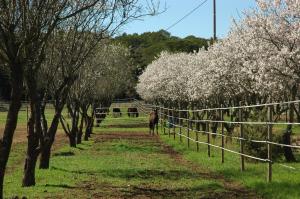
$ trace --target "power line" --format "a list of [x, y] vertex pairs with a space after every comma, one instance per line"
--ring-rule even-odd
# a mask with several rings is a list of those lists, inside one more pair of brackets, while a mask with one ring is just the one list
[[202, 2], [192, 10], [185, 15], [173, 24], [171, 25], [167, 28], [166, 29], [167, 31], [175, 26], [186, 18], [197, 10], [207, 2], [209, 0], [205, 0]]

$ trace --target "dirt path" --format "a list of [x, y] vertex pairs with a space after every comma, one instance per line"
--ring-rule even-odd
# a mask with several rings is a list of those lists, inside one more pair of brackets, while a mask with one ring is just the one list
[[[210, 173], [199, 166], [186, 160], [183, 156], [161, 141], [158, 136], [151, 136], [145, 133], [123, 132], [113, 132], [113, 133], [94, 134], [94, 142], [96, 150], [89, 153], [93, 153], [100, 151], [98, 155], [99, 161], [101, 161], [101, 156], [110, 156], [118, 159], [125, 156], [124, 162], [131, 160], [131, 161], [117, 165], [112, 164], [110, 169], [101, 169], [101, 172], [96, 172], [92, 174], [90, 179], [80, 184], [68, 194], [70, 198], [77, 196], [77, 198], [231, 198], [261, 198], [253, 192], [246, 189], [237, 183], [227, 180], [222, 176]], [[140, 161], [140, 166], [135, 163]]]
[[[10, 155], [10, 159], [14, 159], [13, 160], [12, 162], [8, 164], [7, 168], [6, 175], [8, 175], [13, 172], [16, 168], [20, 168], [24, 161], [26, 153], [27, 143], [27, 134], [26, 127], [24, 128], [17, 128], [14, 136], [13, 143]], [[54, 152], [64, 146], [68, 144], [68, 140], [65, 134], [60, 130], [59, 130], [55, 138], [55, 141], [52, 148], [52, 152]]]

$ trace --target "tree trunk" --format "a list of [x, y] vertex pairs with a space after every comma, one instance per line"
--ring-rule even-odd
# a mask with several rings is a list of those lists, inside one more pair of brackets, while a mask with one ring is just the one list
[[79, 129], [77, 133], [77, 144], [81, 144], [82, 142], [83, 128], [84, 119], [84, 115], [86, 114], [83, 109], [83, 112], [80, 123]]
[[52, 144], [51, 145], [47, 144], [49, 145], [44, 146], [42, 150], [41, 151], [40, 163], [39, 168], [42, 169], [49, 169], [50, 163], [51, 152], [51, 148]]
[[[288, 124], [286, 129], [283, 135], [283, 144], [290, 145], [291, 145], [292, 126], [292, 125]], [[296, 160], [293, 153], [292, 149], [289, 147], [283, 147], [284, 151], [284, 155], [285, 157], [287, 162], [292, 162], [296, 161]], [[294, 104], [290, 104], [289, 113], [289, 122], [292, 123], [294, 122]], [[294, 98], [291, 99], [294, 100]]]
[[87, 141], [88, 141], [89, 138], [92, 132], [93, 124], [93, 123], [92, 119], [93, 121], [92, 117], [91, 117], [87, 115], [87, 119], [86, 117], [87, 122], [86, 122], [87, 124], [85, 132], [84, 140]]
[[13, 72], [12, 70], [11, 78], [12, 86], [11, 97], [11, 101], [9, 107], [4, 130], [2, 139], [0, 139], [0, 198], [2, 199], [3, 197], [3, 190], [4, 176], [7, 163], [11, 148], [14, 133], [16, 128], [18, 117], [19, 110], [21, 106], [21, 102], [23, 87], [23, 72], [20, 66], [15, 66]]
[[59, 124], [59, 120], [61, 113], [61, 112], [63, 109], [64, 108], [60, 108], [56, 110], [56, 113], [52, 121], [50, 128], [49, 128], [46, 137], [45, 135], [44, 146], [42, 147], [41, 154], [39, 169], [49, 169], [50, 164], [51, 150], [52, 146], [54, 142], [57, 130]]
[[[284, 145], [283, 149], [284, 151], [284, 155], [285, 157], [287, 162], [295, 162], [296, 160], [294, 156], [291, 148], [289, 147], [285, 147]], [[287, 129], [286, 130], [283, 135], [283, 143], [287, 145], [291, 145], [291, 141], [290, 143], [292, 130], [292, 125], [288, 125]]]
[[24, 187], [28, 187], [33, 186], [36, 184], [35, 179], [35, 169], [38, 156], [38, 153], [35, 151], [29, 151], [31, 152], [27, 152], [27, 157], [25, 161], [24, 173], [24, 177], [22, 182], [22, 186]]
[[[291, 124], [290, 124], [288, 124], [286, 129], [284, 133], [282, 139], [283, 137], [283, 144], [291, 145], [292, 126]], [[285, 158], [287, 162], [295, 162], [296, 160], [296, 159], [291, 148], [289, 147], [283, 147], [284, 155]], [[295, 114], [294, 109], [295, 107], [296, 109], [295, 104], [290, 104], [289, 109], [289, 123], [293, 123], [294, 122]], [[296, 100], [297, 88], [298, 87], [294, 86], [292, 88], [291, 94], [292, 92], [292, 101]]]
[[76, 133], [73, 133], [69, 135], [69, 141], [70, 147], [75, 147], [75, 149], [77, 145], [76, 144]]
[[39, 138], [37, 134], [35, 132], [34, 123], [35, 123], [33, 118], [34, 114], [33, 111], [35, 110], [32, 110], [32, 115], [28, 123], [28, 142], [27, 151], [24, 168], [24, 175], [23, 179], [22, 184], [23, 187], [27, 187], [34, 186], [35, 184], [35, 170], [36, 162], [38, 157], [39, 151], [38, 153], [39, 142]]
[[38, 156], [40, 152], [40, 146], [43, 146], [43, 142], [44, 142], [42, 134], [41, 115], [41, 100], [39, 97], [37, 87], [36, 80], [33, 76], [29, 76], [25, 79], [27, 80], [28, 90], [30, 101], [31, 114], [30, 117], [28, 124], [28, 142], [27, 151], [24, 169], [24, 175], [23, 179], [22, 184], [23, 187], [27, 187], [34, 186], [35, 184], [35, 169]]

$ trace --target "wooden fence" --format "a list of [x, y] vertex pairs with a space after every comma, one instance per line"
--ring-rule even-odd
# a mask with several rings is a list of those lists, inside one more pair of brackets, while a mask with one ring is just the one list
[[[149, 113], [153, 109], [159, 110], [161, 132], [162, 132], [175, 139], [177, 134], [181, 143], [183, 138], [186, 138], [187, 147], [190, 147], [190, 142], [196, 143], [196, 150], [199, 151], [199, 145], [207, 145], [207, 153], [209, 158], [211, 155], [211, 147], [216, 148], [221, 150], [221, 162], [224, 163], [224, 157], [225, 151], [231, 153], [235, 154], [240, 156], [240, 167], [241, 171], [245, 171], [245, 158], [247, 158], [266, 163], [267, 165], [267, 181], [272, 182], [272, 165], [274, 162], [272, 159], [272, 150], [273, 146], [279, 146], [284, 148], [286, 147], [294, 149], [300, 149], [300, 145], [294, 145], [276, 142], [273, 141], [273, 126], [278, 125], [300, 125], [300, 123], [294, 122], [292, 121], [288, 122], [288, 117], [284, 122], [276, 120], [274, 120], [274, 109], [280, 106], [292, 106], [290, 105], [300, 104], [300, 101], [293, 101], [277, 103], [273, 103], [254, 105], [242, 106], [242, 105], [235, 107], [229, 107], [209, 108], [197, 110], [190, 109], [186, 110], [182, 110], [173, 108], [147, 104], [136, 100], [135, 102], [137, 107], [145, 113]], [[267, 128], [267, 132], [266, 139], [262, 140], [257, 140], [245, 137], [245, 131], [244, 127], [247, 125], [265, 125]], [[245, 153], [245, 142], [265, 144], [267, 149], [267, 157], [263, 158], [251, 155]], [[264, 121], [251, 121], [243, 120], [245, 113], [255, 109], [266, 110], [266, 117]], [[235, 139], [235, 140], [239, 141], [239, 151], [226, 148], [225, 145], [225, 138]], [[238, 125], [238, 136], [229, 135], [224, 133], [225, 128], [225, 124]], [[238, 110], [238, 121], [229, 121], [224, 118], [224, 111]], [[212, 143], [211, 138], [217, 136], [221, 137], [221, 144], [219, 145]], [[210, 131], [210, 125], [217, 125], [221, 128], [218, 133], [216, 130], [215, 132]], [[199, 141], [199, 133], [206, 134], [207, 138], [206, 142], [204, 141]], [[221, 117], [217, 119], [209, 117], [211, 112], [216, 113]], [[205, 118], [199, 119], [194, 116], [202, 112]], [[196, 125], [200, 123], [205, 126], [205, 130], [201, 130]], [[290, 169], [296, 169], [287, 165], [281, 164], [280, 165]], [[196, 136], [191, 136], [192, 132]], [[182, 133], [185, 129], [186, 134]]]

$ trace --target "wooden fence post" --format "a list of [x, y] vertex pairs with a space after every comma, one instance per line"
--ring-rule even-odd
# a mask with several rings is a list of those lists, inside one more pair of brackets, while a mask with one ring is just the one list
[[269, 121], [268, 128], [268, 133], [267, 137], [268, 145], [267, 143], [268, 157], [268, 166], [267, 181], [270, 182], [272, 181], [272, 145], [268, 142], [272, 142], [272, 127], [273, 125], [271, 124], [273, 120], [273, 105], [269, 105], [271, 106], [268, 106], [268, 123]]
[[171, 127], [170, 118], [170, 109], [168, 105], [168, 114], [167, 118], [168, 122], [168, 135], [170, 139], [170, 125]]
[[[196, 132], [195, 130], [196, 134], [197, 148], [197, 152], [199, 152], [199, 141], [198, 143], [199, 139], [199, 131], [196, 127]], [[198, 121], [197, 122], [198, 124]]]
[[159, 121], [156, 125], [156, 133], [158, 136], [159, 133], [158, 132], [159, 126], [158, 128]]
[[173, 107], [172, 112], [172, 118], [173, 132], [173, 137], [175, 141], [176, 136], [175, 135], [175, 129], [176, 131], [175, 127], [176, 129], [175, 124], [176, 124], [175, 119], [175, 112]]
[[221, 124], [221, 132], [222, 138], [221, 136], [222, 141], [220, 142], [222, 142], [221, 147], [222, 145], [222, 156], [221, 154], [222, 159], [222, 163], [224, 163], [224, 121], [223, 108], [223, 104], [221, 104], [220, 114]]
[[[179, 128], [180, 142], [182, 142], [182, 127], [181, 127], [183, 123], [181, 117], [182, 117], [181, 114], [182, 116], [181, 111], [179, 111]], [[181, 105], [180, 108], [178, 109], [181, 109]]]
[[167, 125], [166, 120], [165, 107], [163, 107], [163, 118], [164, 116], [163, 123], [163, 132], [165, 136], [166, 134], [166, 123]]
[[188, 149], [190, 146], [190, 142], [189, 138], [190, 134], [190, 121], [189, 112], [187, 109], [187, 139]]
[[206, 124], [206, 129], [207, 139], [207, 143], [208, 145], [207, 144], [208, 148], [208, 157], [212, 156], [211, 155], [210, 144], [210, 134], [209, 125], [210, 127], [209, 122], [209, 112], [207, 109], [206, 114], [207, 114], [206, 121], [207, 119]]
[[[244, 171], [245, 169], [244, 158], [243, 153], [244, 155], [244, 139], [243, 141], [244, 135], [243, 125], [244, 124], [240, 123], [240, 149], [241, 157], [240, 155], [241, 159], [241, 171]], [[239, 102], [239, 107], [240, 105], [239, 112], [239, 122], [243, 122], [243, 110], [241, 106], [242, 106], [242, 102]]]
[[160, 108], [160, 121], [161, 129], [161, 133], [163, 130], [163, 116], [162, 107], [161, 104], [159, 110]]

